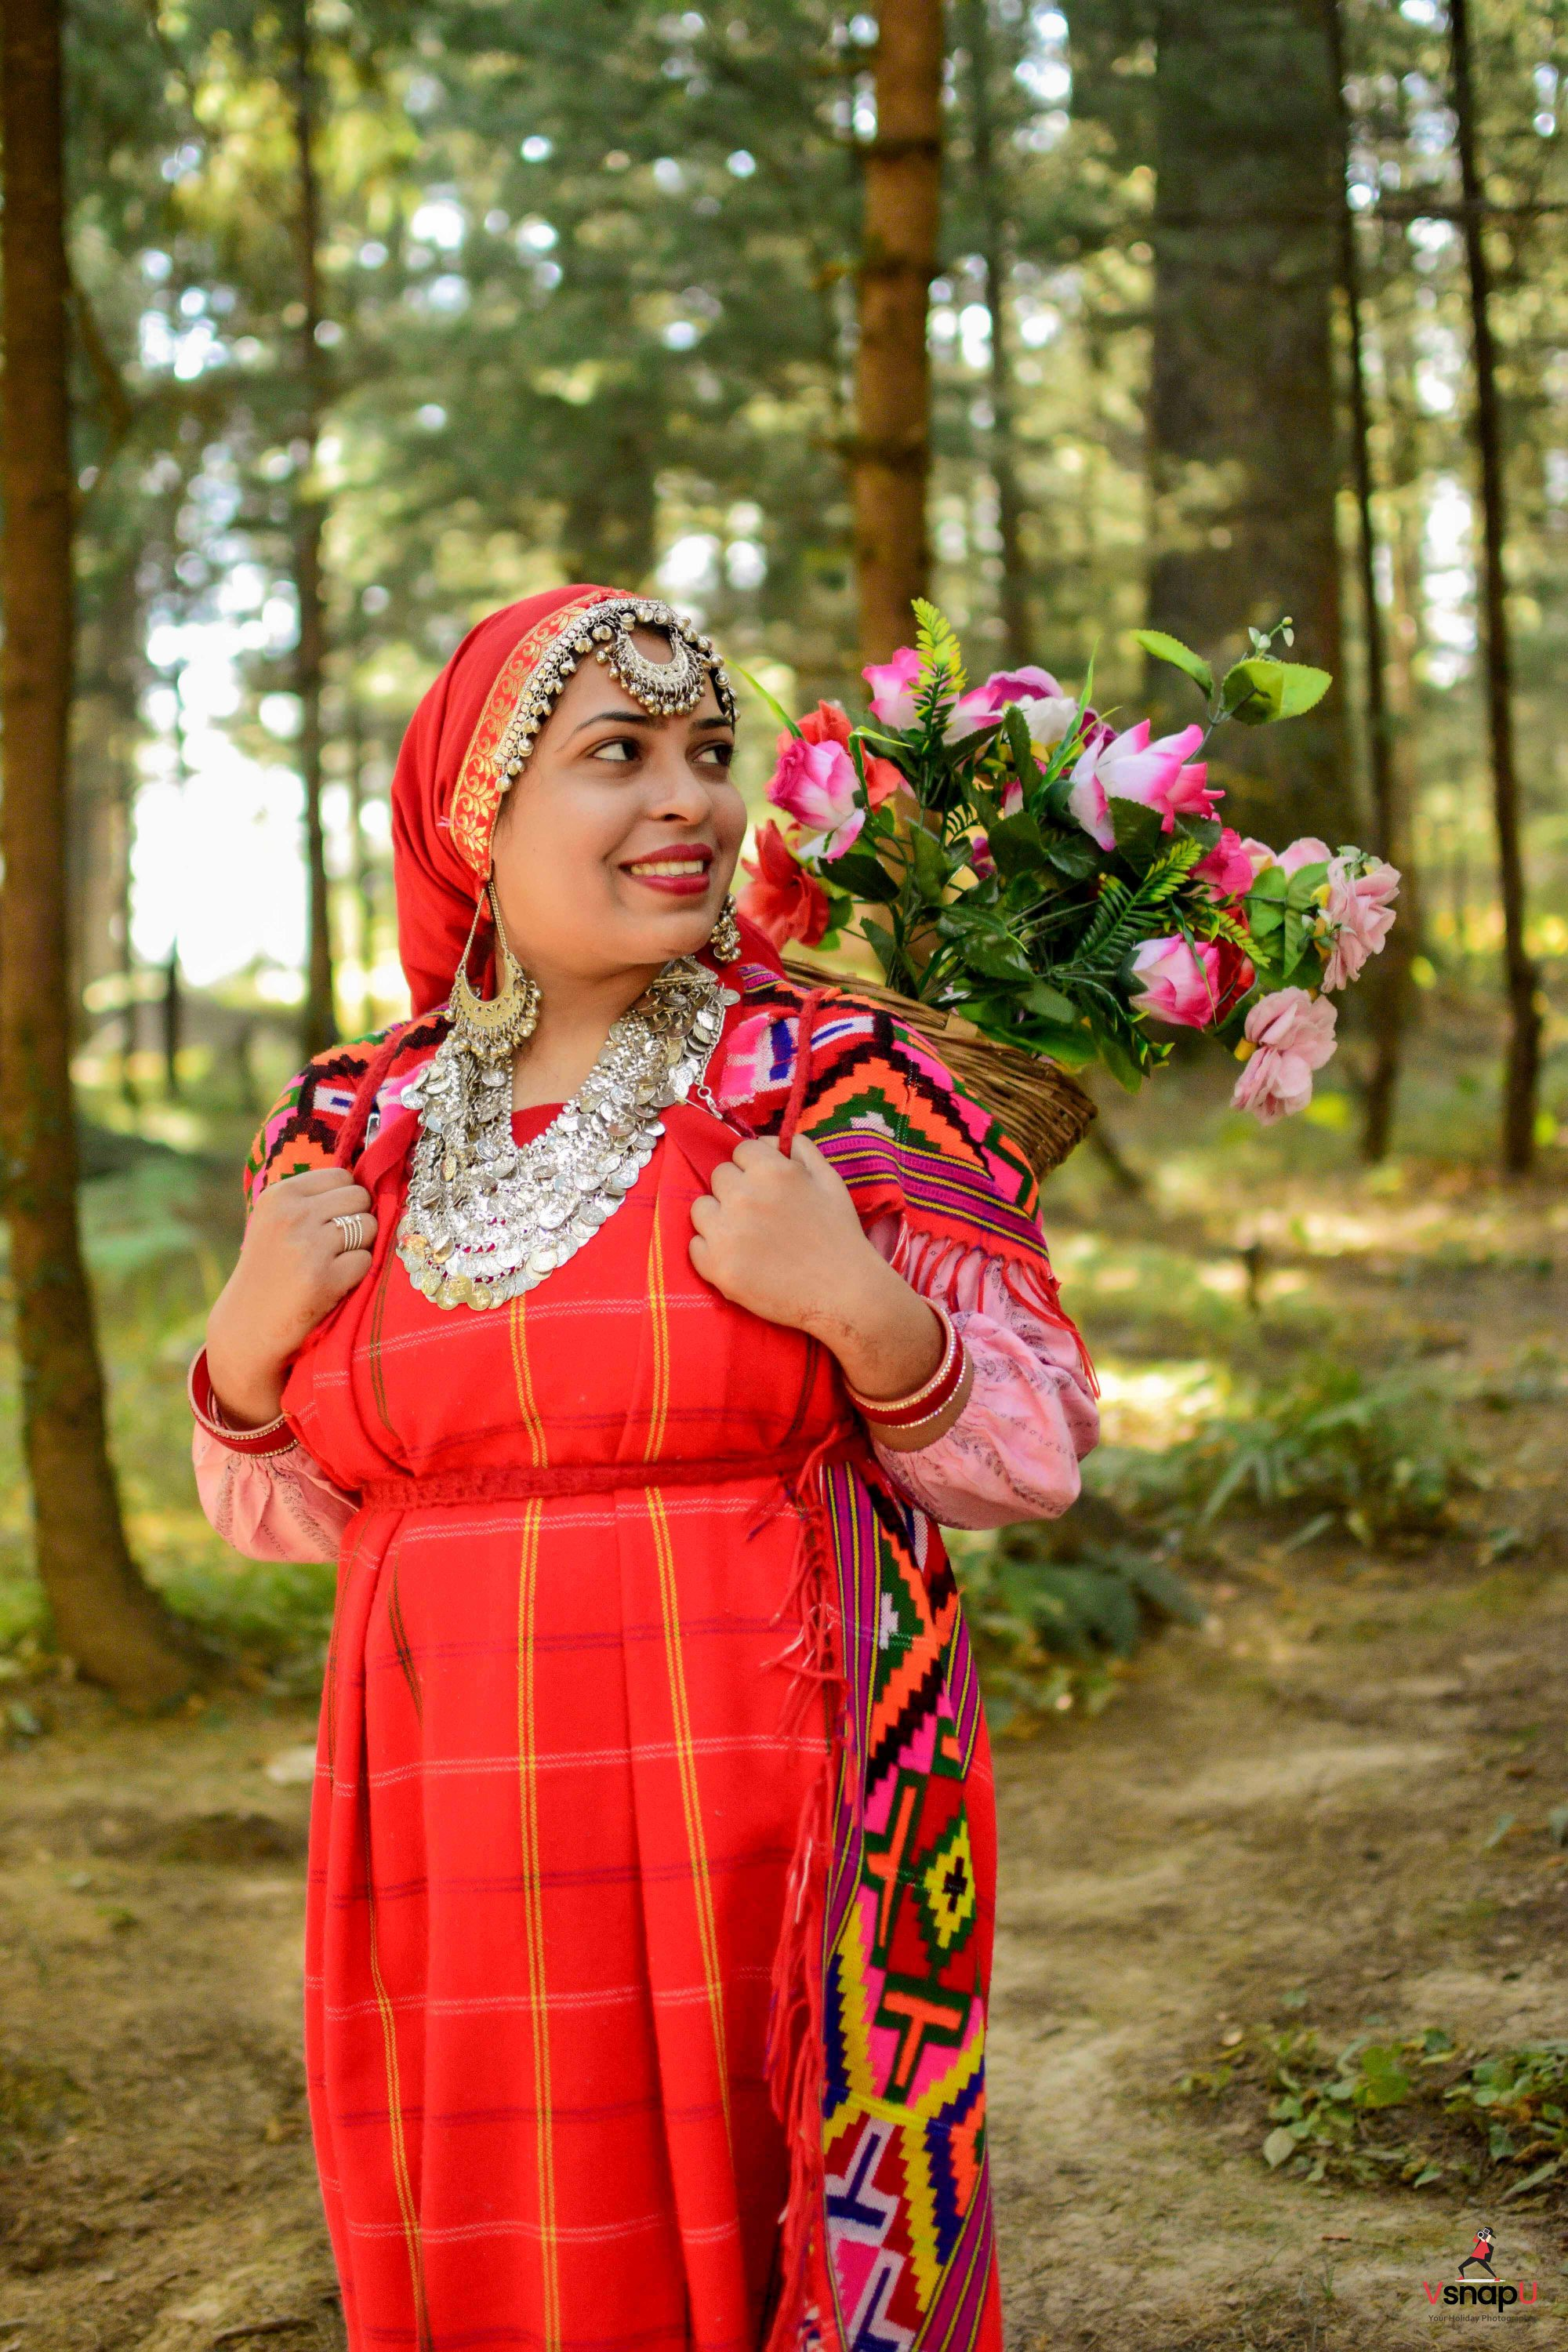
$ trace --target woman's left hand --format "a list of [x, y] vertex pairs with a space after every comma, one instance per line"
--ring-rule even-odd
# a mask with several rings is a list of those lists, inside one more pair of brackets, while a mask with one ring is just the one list
[[787, 1158], [771, 1139], [748, 1139], [713, 1172], [710, 1192], [693, 1203], [690, 1255], [697, 1273], [730, 1300], [771, 1322], [799, 1329], [818, 1339], [837, 1357], [850, 1384], [868, 1396], [893, 1397], [916, 1390], [938, 1368], [946, 1337], [931, 1308], [883, 1259], [863, 1232], [848, 1189], [810, 1139], [797, 1134]]

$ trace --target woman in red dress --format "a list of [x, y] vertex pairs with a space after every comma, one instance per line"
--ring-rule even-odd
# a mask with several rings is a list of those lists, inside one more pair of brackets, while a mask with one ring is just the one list
[[192, 1375], [198, 1483], [214, 1525], [256, 1556], [341, 1559], [311, 1828], [305, 2024], [313, 2132], [352, 2346], [605, 2347], [982, 2347], [1001, 2342], [984, 2133], [984, 2036], [994, 1872], [990, 1766], [972, 1661], [936, 1520], [985, 1526], [1064, 1509], [1094, 1432], [1092, 1381], [1048, 1271], [1027, 1168], [920, 1043], [865, 1003], [795, 985], [728, 897], [745, 819], [730, 775], [734, 703], [711, 644], [662, 604], [582, 587], [514, 605], [472, 631], [418, 709], [393, 787], [399, 927], [416, 1017], [309, 1065], [268, 1118], [249, 1177], [247, 1240]]

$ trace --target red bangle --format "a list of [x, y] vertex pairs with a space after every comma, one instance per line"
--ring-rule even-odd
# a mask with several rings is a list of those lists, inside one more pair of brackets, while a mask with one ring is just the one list
[[205, 1345], [198, 1352], [190, 1368], [186, 1390], [193, 1414], [201, 1429], [230, 1450], [245, 1454], [265, 1455], [283, 1453], [298, 1444], [285, 1414], [255, 1430], [237, 1430], [226, 1423], [213, 1391]]
[[963, 1345], [945, 1311], [928, 1301], [943, 1324], [947, 1340], [937, 1370], [917, 1389], [894, 1399], [871, 1399], [850, 1386], [849, 1397], [864, 1419], [871, 1425], [910, 1431], [939, 1417], [958, 1391], [965, 1374], [967, 1359]]

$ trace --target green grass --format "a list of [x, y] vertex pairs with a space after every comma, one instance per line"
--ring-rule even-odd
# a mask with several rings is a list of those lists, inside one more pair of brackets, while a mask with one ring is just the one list
[[1258, 2030], [1208, 2067], [1184, 2075], [1176, 2087], [1187, 2096], [1220, 2100], [1248, 2094], [1264, 2104], [1258, 2153], [1266, 2165], [1312, 2184], [1330, 2179], [1422, 2189], [1439, 2182], [1480, 2185], [1501, 2201], [1555, 2188], [1568, 2163], [1568, 2042], [1552, 2041], [1489, 2052], [1460, 2051], [1447, 2031], [1436, 2027], [1391, 2042], [1363, 2034], [1330, 2054], [1311, 2027]]

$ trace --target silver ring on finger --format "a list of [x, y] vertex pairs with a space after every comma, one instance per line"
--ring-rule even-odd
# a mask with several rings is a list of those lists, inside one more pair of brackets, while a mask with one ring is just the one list
[[333, 1216], [331, 1221], [340, 1230], [343, 1237], [338, 1254], [345, 1254], [363, 1249], [367, 1246], [364, 1235], [364, 1221], [362, 1214], [356, 1213]]

